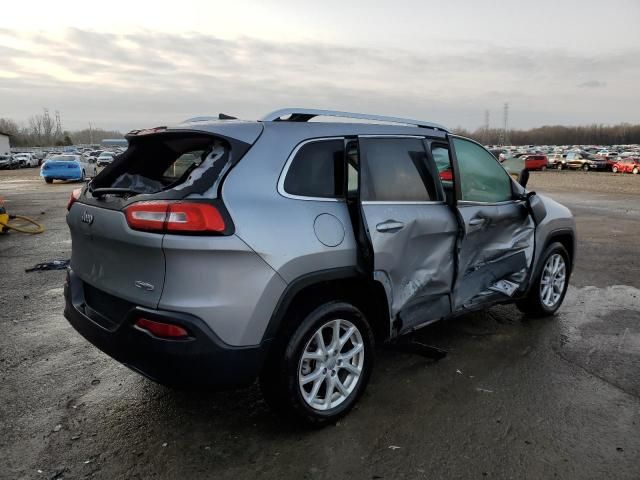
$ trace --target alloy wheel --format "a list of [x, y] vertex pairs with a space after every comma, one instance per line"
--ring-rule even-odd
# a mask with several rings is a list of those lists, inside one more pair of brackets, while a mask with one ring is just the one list
[[365, 358], [365, 347], [361, 333], [355, 325], [348, 320], [336, 319], [323, 324], [312, 336], [304, 348], [299, 362], [298, 373], [298, 381], [300, 392], [306, 404], [316, 410], [324, 411], [332, 409], [343, 403], [354, 391], [363, 373]]
[[555, 253], [548, 258], [544, 266], [540, 281], [540, 298], [542, 303], [548, 308], [554, 308], [559, 301], [564, 291], [566, 280], [566, 264], [562, 255]]

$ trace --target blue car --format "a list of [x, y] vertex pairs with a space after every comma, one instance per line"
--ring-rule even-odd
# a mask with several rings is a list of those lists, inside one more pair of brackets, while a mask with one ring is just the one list
[[97, 167], [95, 158], [84, 158], [80, 155], [70, 154], [63, 154], [54, 156], [45, 161], [41, 168], [41, 175], [44, 179], [46, 183], [51, 183], [55, 180], [73, 180], [82, 181], [89, 176], [94, 177], [97, 173]]

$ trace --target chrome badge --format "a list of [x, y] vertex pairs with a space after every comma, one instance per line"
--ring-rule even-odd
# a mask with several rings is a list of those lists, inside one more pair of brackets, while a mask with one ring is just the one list
[[85, 210], [81, 217], [81, 222], [90, 225], [92, 224], [94, 220], [94, 216]]

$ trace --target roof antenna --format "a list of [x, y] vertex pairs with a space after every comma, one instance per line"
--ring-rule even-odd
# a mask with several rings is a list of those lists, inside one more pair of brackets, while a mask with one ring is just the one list
[[237, 117], [231, 116], [223, 113], [219, 113], [218, 118], [220, 120], [233, 120], [237, 119]]

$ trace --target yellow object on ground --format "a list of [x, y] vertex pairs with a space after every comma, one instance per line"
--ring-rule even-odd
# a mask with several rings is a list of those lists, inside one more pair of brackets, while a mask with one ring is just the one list
[[14, 230], [22, 233], [33, 234], [38, 234], [44, 232], [44, 227], [34, 220], [28, 217], [17, 215], [9, 215], [3, 205], [0, 205], [0, 234], [6, 233], [10, 230]]

